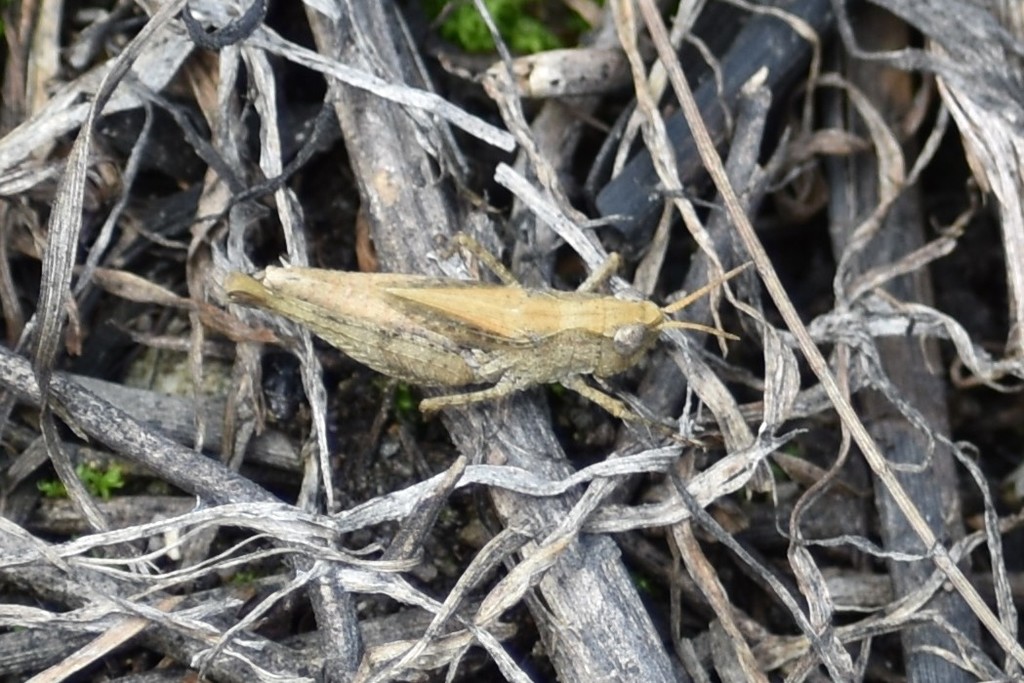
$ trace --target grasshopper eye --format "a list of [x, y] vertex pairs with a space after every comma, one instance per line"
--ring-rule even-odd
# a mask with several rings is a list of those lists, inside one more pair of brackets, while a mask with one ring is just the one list
[[641, 324], [631, 324], [619, 327], [614, 333], [613, 340], [615, 351], [622, 356], [631, 356], [644, 349], [646, 345], [646, 336], [647, 328]]

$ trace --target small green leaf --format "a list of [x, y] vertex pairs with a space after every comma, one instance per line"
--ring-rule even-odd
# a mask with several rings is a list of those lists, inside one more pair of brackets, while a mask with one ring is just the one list
[[37, 482], [37, 488], [45, 498], [67, 498], [67, 491], [63, 483], [58, 479], [49, 479], [47, 480], [41, 480]]
[[396, 414], [400, 416], [409, 416], [415, 413], [417, 405], [409, 385], [401, 382], [396, 385], [395, 389], [393, 406]]
[[260, 577], [259, 573], [253, 570], [240, 570], [230, 577], [229, 582], [233, 585], [240, 586], [244, 586], [252, 583]]
[[105, 471], [89, 465], [81, 464], [75, 469], [77, 474], [91, 495], [98, 497], [105, 501], [111, 498], [113, 490], [121, 488], [125, 485], [122, 468], [116, 464], [112, 464]]
[[[554, 12], [550, 4], [533, 0], [484, 0], [500, 34], [512, 50], [521, 54], [528, 54], [565, 47], [565, 41], [561, 36], [566, 35], [573, 40], [588, 27], [577, 14], [568, 11]], [[447, 14], [439, 29], [440, 36], [471, 53], [492, 53], [495, 49], [491, 35], [484, 20], [470, 1], [466, 1], [453, 7]], [[440, 0], [422, 0], [430, 16], [436, 16], [449, 4]], [[553, 30], [552, 23], [557, 24], [557, 30]]]

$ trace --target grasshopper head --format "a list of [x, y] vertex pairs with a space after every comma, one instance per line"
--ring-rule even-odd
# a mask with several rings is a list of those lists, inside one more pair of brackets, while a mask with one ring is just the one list
[[605, 377], [617, 374], [626, 370], [636, 364], [646, 352], [657, 340], [659, 333], [657, 326], [640, 323], [629, 323], [616, 326], [611, 337], [611, 344], [606, 344], [598, 356], [597, 365], [592, 370], [593, 374], [600, 377]]
[[631, 357], [640, 352], [646, 350], [650, 343], [649, 335], [650, 327], [640, 323], [630, 324], [619, 326], [613, 334], [613, 344], [616, 352], [624, 357]]

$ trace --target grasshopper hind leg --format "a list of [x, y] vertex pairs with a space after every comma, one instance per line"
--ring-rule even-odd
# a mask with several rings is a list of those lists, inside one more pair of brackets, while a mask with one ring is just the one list
[[431, 415], [444, 408], [470, 405], [485, 401], [496, 400], [528, 388], [530, 384], [503, 379], [491, 387], [476, 391], [457, 394], [453, 394], [423, 399], [420, 403], [420, 411], [425, 415]]
[[[477, 391], [447, 395], [423, 399], [420, 403], [420, 411], [425, 415], [430, 415], [448, 407], [465, 406], [491, 400], [496, 400], [533, 386], [532, 384], [513, 380], [502, 379], [494, 386]], [[614, 417], [627, 421], [648, 421], [644, 417], [639, 415], [622, 402], [605, 393], [586, 384], [581, 377], [576, 376], [562, 380], [562, 385], [596, 404]]]
[[[669, 438], [686, 443], [672, 427], [639, 413], [621, 401], [596, 388], [591, 387], [579, 375], [562, 380], [562, 385], [589, 400], [616, 418], [635, 425], [645, 425], [656, 430]], [[421, 413], [427, 417], [447, 407], [463, 407], [487, 401], [500, 399], [531, 387], [532, 383], [521, 382], [513, 380], [503, 380], [491, 387], [476, 391], [457, 394], [453, 394], [423, 399], [419, 406]]]

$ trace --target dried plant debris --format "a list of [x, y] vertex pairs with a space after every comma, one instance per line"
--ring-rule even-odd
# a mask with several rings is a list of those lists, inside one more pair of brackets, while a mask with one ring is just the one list
[[0, 119], [0, 307], [3, 313], [0, 487], [0, 681], [187, 679], [222, 681], [551, 680], [893, 680], [1017, 680], [1023, 677], [1021, 552], [1024, 215], [1021, 204], [1024, 41], [1019, 7], [952, 1], [714, 0], [665, 9], [652, 0], [438, 3], [142, 0], [109, 8], [1, 3], [5, 53]]

